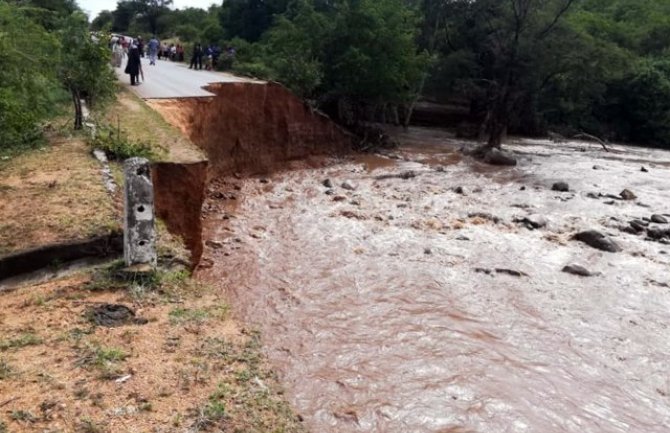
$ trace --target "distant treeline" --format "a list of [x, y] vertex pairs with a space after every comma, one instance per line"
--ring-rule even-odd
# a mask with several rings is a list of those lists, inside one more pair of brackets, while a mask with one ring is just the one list
[[348, 124], [369, 120], [406, 124], [419, 97], [437, 102], [468, 101], [471, 119], [481, 124], [492, 146], [498, 145], [506, 132], [536, 135], [551, 129], [568, 135], [582, 131], [605, 138], [659, 146], [670, 146], [670, 0], [227, 0], [207, 10], [190, 8], [173, 11], [170, 0], [119, 1], [116, 10], [103, 12], [93, 20], [93, 28], [147, 36], [155, 33], [161, 38], [179, 38], [182, 42], [210, 44], [235, 48], [235, 55], [222, 55], [217, 67], [279, 81]]

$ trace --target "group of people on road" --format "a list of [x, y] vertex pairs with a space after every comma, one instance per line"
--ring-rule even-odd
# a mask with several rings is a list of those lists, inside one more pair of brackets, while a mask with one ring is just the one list
[[[121, 68], [123, 59], [127, 56], [127, 61], [124, 72], [130, 76], [130, 84], [135, 86], [140, 84], [140, 75], [144, 79], [141, 60], [145, 55], [145, 50], [149, 60], [149, 66], [156, 66], [157, 60], [161, 59], [184, 62], [184, 46], [177, 44], [168, 45], [160, 42], [156, 36], [153, 36], [146, 45], [141, 37], [133, 38], [120, 35], [114, 35], [109, 42], [112, 53], [112, 65], [117, 68]], [[222, 52], [218, 46], [211, 44], [205, 48], [199, 43], [195, 43], [190, 61], [189, 69], [202, 70], [204, 61], [204, 69], [209, 70], [214, 70]], [[228, 48], [224, 54], [234, 57], [235, 52], [234, 48]]]
[[[222, 53], [221, 49], [218, 45], [211, 44], [204, 49], [200, 43], [195, 44], [191, 59], [189, 69], [203, 69], [203, 60], [204, 58], [205, 70], [214, 70]], [[230, 54], [230, 50], [233, 50], [232, 54], [234, 54], [234, 49], [229, 48], [226, 54]]]
[[179, 44], [170, 44], [169, 46], [166, 44], [161, 44], [158, 53], [158, 59], [170, 60], [180, 62], [184, 62], [184, 47]]
[[112, 54], [112, 63], [114, 67], [121, 68], [123, 57], [127, 57], [127, 63], [124, 72], [130, 76], [131, 85], [135, 86], [141, 84], [139, 79], [143, 74], [141, 63], [141, 59], [144, 55], [144, 44], [141, 37], [134, 39], [124, 36], [115, 36], [110, 39]]

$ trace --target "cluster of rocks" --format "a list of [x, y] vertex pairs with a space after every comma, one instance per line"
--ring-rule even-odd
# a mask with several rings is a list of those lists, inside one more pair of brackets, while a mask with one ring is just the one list
[[[350, 180], [345, 180], [340, 186], [341, 188], [346, 190], [353, 191], [358, 188], [358, 184]], [[322, 183], [323, 186], [327, 188], [326, 193], [328, 195], [334, 194], [334, 190], [335, 186], [331, 179], [325, 179]]]
[[645, 217], [629, 221], [628, 225], [621, 227], [621, 230], [627, 233], [635, 235], [646, 235], [647, 240], [658, 241], [664, 243], [670, 243], [670, 214], [654, 214], [649, 217]]

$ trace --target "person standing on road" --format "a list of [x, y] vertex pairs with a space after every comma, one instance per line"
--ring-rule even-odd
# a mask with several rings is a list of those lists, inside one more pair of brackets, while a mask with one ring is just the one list
[[133, 42], [130, 46], [128, 56], [128, 61], [125, 69], [125, 73], [130, 75], [130, 82], [132, 86], [139, 85], [139, 77], [141, 66], [141, 59], [139, 49], [137, 45]]
[[159, 41], [157, 40], [156, 36], [153, 36], [151, 40], [149, 41], [148, 46], [149, 57], [150, 61], [150, 65], [156, 65], [156, 61], [158, 53], [159, 53], [160, 45]]
[[136, 41], [140, 55], [141, 58], [144, 58], [144, 46], [145, 48], [144, 42], [141, 36], [138, 36], [137, 40], [136, 38]]
[[203, 52], [202, 47], [200, 43], [196, 43], [194, 47], [189, 69], [193, 69], [200, 70], [202, 69], [202, 60]]
[[122, 64], [123, 54], [123, 48], [120, 42], [117, 37], [117, 39], [113, 44], [112, 48], [113, 58], [113, 66], [117, 68], [120, 68]]

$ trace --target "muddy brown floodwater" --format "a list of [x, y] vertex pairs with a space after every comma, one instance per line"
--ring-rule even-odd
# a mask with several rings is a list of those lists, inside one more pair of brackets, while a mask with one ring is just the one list
[[[384, 432], [573, 433], [637, 432], [665, 433], [670, 432], [670, 246], [619, 230], [632, 219], [670, 213], [670, 152], [619, 147], [607, 154], [594, 145], [523, 140], [508, 146], [522, 158], [518, 168], [496, 169], [461, 158], [456, 150], [461, 144], [437, 130], [414, 129], [398, 135], [405, 145], [385, 156], [368, 156], [333, 162], [327, 166], [279, 173], [265, 179], [225, 180], [212, 184], [206, 206], [205, 239], [222, 242], [205, 249], [205, 263], [198, 276], [225, 289], [239, 315], [262, 329], [267, 352], [282, 379], [290, 400], [312, 433]], [[569, 239], [575, 232], [593, 228], [612, 236], [624, 249], [619, 253], [606, 253]], [[534, 213], [546, 217], [547, 227], [532, 231], [514, 220]], [[589, 192], [618, 195], [626, 187], [639, 197], [630, 202], [589, 196]], [[560, 272], [566, 264], [579, 264], [598, 275], [586, 278]], [[568, 181], [571, 192], [550, 191], [555, 181]], [[354, 192], [340, 187], [347, 178], [358, 185]], [[326, 195], [325, 178], [333, 180], [333, 194]], [[411, 170], [417, 175], [406, 179], [391, 176]], [[519, 271], [519, 277], [496, 269]], [[453, 191], [460, 185], [466, 194]]]

